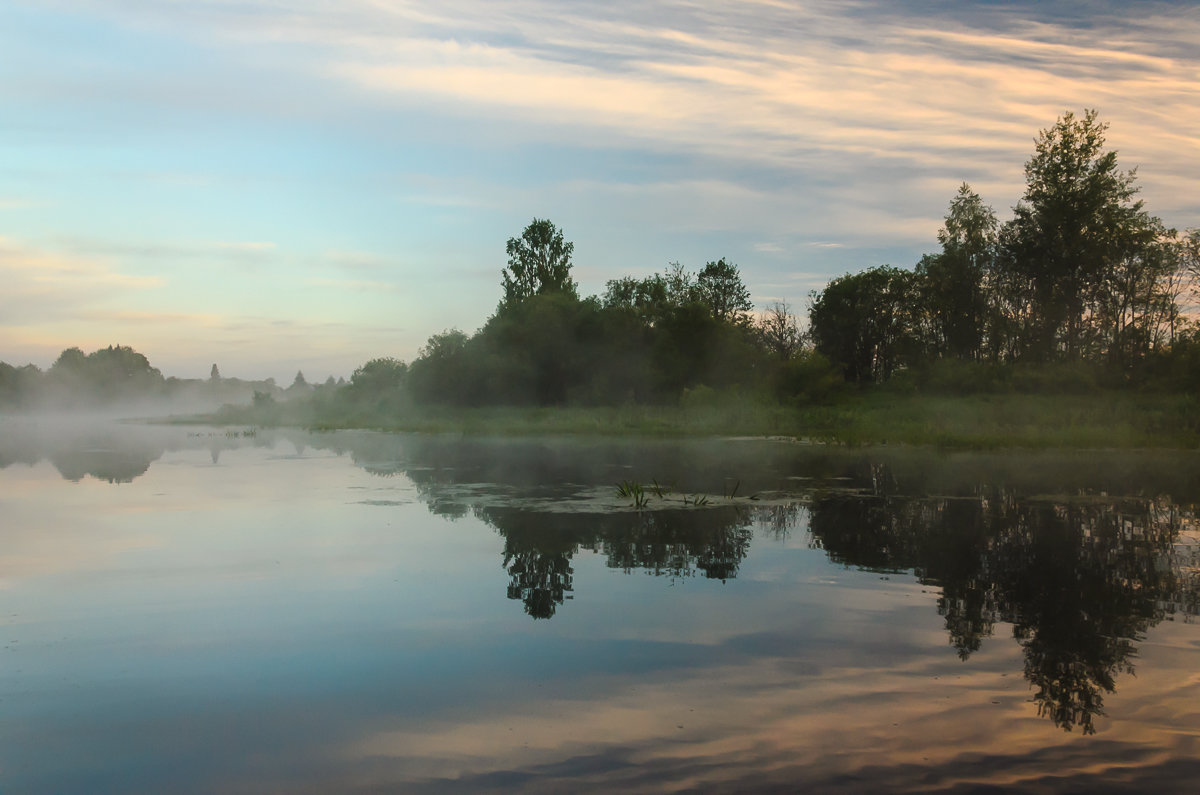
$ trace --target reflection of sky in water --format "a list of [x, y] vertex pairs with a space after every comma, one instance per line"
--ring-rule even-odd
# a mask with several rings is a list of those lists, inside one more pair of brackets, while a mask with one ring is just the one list
[[1119, 787], [1126, 778], [1169, 792], [1199, 772], [1200, 632], [1195, 624], [1162, 622], [1138, 646], [1136, 675], [1120, 676], [1091, 737], [1063, 732], [1035, 714], [1020, 650], [1004, 626], [961, 663], [937, 611], [938, 590], [907, 575], [871, 573], [831, 564], [823, 551], [809, 548], [804, 522], [783, 539], [758, 530], [735, 579], [671, 578], [607, 568], [602, 555], [581, 549], [572, 556], [573, 596], [549, 621], [533, 621], [507, 597], [501, 534], [469, 513], [452, 522], [431, 514], [409, 478], [374, 476], [327, 449], [261, 439], [227, 446], [214, 462], [210, 447], [167, 429], [179, 443], [164, 446], [143, 476], [115, 485], [93, 475], [72, 483], [45, 459], [0, 469], [0, 624], [0, 791], [352, 790], [401, 784], [432, 789], [749, 789], [786, 785], [838, 790], [950, 787], [960, 782], [1058, 785]]

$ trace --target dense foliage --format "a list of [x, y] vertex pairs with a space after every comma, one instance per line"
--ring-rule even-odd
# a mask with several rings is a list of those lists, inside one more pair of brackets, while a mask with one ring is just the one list
[[1104, 126], [1092, 110], [1079, 119], [1069, 112], [1041, 134], [1025, 168], [1027, 187], [1010, 220], [1000, 225], [993, 210], [965, 183], [953, 200], [938, 238], [943, 251], [925, 256], [912, 272], [884, 266], [836, 279], [811, 302], [811, 335], [817, 349], [837, 363], [848, 382], [881, 383], [901, 372], [927, 383], [931, 373], [961, 372], [960, 387], [995, 388], [997, 381], [1012, 383], [1013, 373], [1048, 372], [1046, 387], [1078, 379], [1109, 384], [1158, 382], [1185, 388], [1196, 387], [1197, 338], [1182, 309], [1190, 282], [1200, 272], [1200, 230], [1180, 234], [1149, 214], [1136, 196], [1135, 174], [1118, 168], [1116, 152], [1104, 150]]
[[675, 403], [685, 394], [698, 401], [715, 390], [772, 391], [786, 399], [799, 390], [795, 361], [806, 363], [824, 389], [833, 381], [819, 377], [830, 370], [809, 352], [800, 352], [798, 324], [785, 307], [776, 307], [771, 324], [754, 320], [749, 294], [736, 265], [724, 259], [708, 262], [696, 274], [675, 263], [662, 272], [644, 278], [626, 277], [608, 282], [604, 296], [579, 299], [566, 267], [543, 266], [545, 262], [566, 264], [572, 244], [562, 242], [562, 233], [551, 222], [535, 219], [520, 238], [509, 240], [510, 264], [504, 275], [505, 296], [496, 312], [474, 336], [452, 329], [432, 336], [409, 368], [406, 381], [409, 393], [417, 403], [458, 406]]

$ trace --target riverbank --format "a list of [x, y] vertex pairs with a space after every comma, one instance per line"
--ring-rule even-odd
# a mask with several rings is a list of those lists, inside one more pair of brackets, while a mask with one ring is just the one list
[[783, 436], [816, 442], [855, 445], [894, 444], [925, 445], [957, 449], [1031, 448], [1036, 449], [1168, 448], [1185, 449], [1200, 447], [1200, 404], [1194, 396], [1109, 392], [1075, 395], [1004, 394], [961, 396], [898, 394], [881, 390], [847, 397], [833, 405], [788, 406], [730, 397], [679, 406], [438, 408], [394, 405], [385, 410], [298, 401], [261, 406], [229, 406], [211, 415], [175, 419], [218, 424], [303, 427], [319, 430], [362, 428], [404, 432], [522, 435], [546, 433], [555, 434], [675, 436]]

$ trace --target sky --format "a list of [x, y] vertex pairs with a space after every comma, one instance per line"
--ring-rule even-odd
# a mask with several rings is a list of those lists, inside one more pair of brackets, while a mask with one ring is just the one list
[[1200, 227], [1200, 2], [849, 0], [845, 2], [493, 0], [0, 0], [0, 361], [46, 367], [67, 347], [133, 346], [167, 375], [204, 379], [215, 362], [225, 377], [325, 380], [383, 355], [411, 360], [430, 335], [451, 327], [474, 332], [497, 307], [507, 241], [535, 218], [550, 218], [575, 245], [573, 274], [583, 295], [601, 294], [608, 279], [652, 274], [677, 261], [693, 272], [721, 256], [737, 264], [757, 306], [784, 300], [803, 316], [809, 293], [839, 275], [883, 264], [907, 267], [937, 248], [936, 233], [959, 184], [968, 182], [1004, 221], [1019, 198], [1036, 136], [1065, 112], [1097, 109], [1122, 168], [1136, 168], [1143, 201], [1170, 227]]

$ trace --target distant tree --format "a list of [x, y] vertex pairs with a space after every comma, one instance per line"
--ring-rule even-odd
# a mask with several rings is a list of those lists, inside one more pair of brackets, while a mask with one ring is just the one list
[[218, 367], [216, 363], [214, 363], [211, 368], [210, 375], [210, 381], [214, 382], [218, 382], [221, 380], [221, 376]]
[[762, 344], [773, 356], [782, 361], [788, 361], [800, 348], [803, 337], [798, 321], [786, 302], [776, 302], [769, 307], [755, 325], [758, 336]]
[[86, 369], [87, 357], [79, 347], [72, 347], [62, 351], [59, 356], [53, 364], [50, 370], [61, 372], [63, 371], [81, 373]]
[[747, 321], [753, 305], [750, 301], [750, 293], [743, 283], [738, 267], [723, 258], [715, 262], [708, 262], [696, 277], [696, 292], [700, 301], [708, 306], [716, 319], [737, 323]]
[[641, 279], [628, 276], [606, 282], [606, 291], [601, 300], [604, 307], [610, 309], [628, 309], [648, 318], [658, 316], [668, 303], [667, 284], [661, 273]]
[[912, 314], [914, 305], [914, 273], [887, 266], [882, 266], [835, 279], [819, 294], [814, 294], [810, 310], [810, 331], [817, 351], [842, 367], [845, 380], [856, 383], [880, 382], [888, 379], [904, 361], [911, 345]]
[[255, 390], [253, 393], [252, 404], [260, 420], [267, 422], [273, 422], [278, 416], [278, 404], [274, 397], [270, 392]]
[[413, 394], [419, 399], [426, 402], [457, 403], [469, 402], [469, 396], [479, 387], [477, 374], [472, 372], [467, 349], [470, 338], [459, 329], [450, 329], [429, 337], [427, 343], [418, 351], [418, 355], [409, 368], [408, 379]]
[[304, 389], [309, 386], [301, 370], [298, 370], [290, 388], [295, 390]]
[[532, 295], [554, 292], [576, 297], [576, 285], [570, 276], [573, 243], [564, 241], [563, 234], [551, 221], [535, 218], [526, 228], [520, 237], [509, 239], [506, 246], [508, 265], [502, 272], [504, 293], [502, 308], [511, 308]]
[[686, 271], [682, 264], [676, 261], [669, 264], [662, 277], [668, 303], [674, 306], [683, 306], [698, 300], [696, 279]]
[[656, 326], [670, 313], [690, 304], [701, 300], [698, 292], [695, 278], [678, 262], [673, 262], [664, 271], [642, 279], [627, 277], [607, 282], [606, 293], [600, 301], [605, 309], [631, 310], [648, 326]]
[[1186, 230], [1181, 240], [1180, 247], [1180, 258], [1185, 269], [1193, 279], [1200, 280], [1200, 227]]
[[30, 364], [20, 367], [16, 367], [4, 362], [0, 362], [0, 406], [19, 407], [27, 405], [33, 401], [36, 391], [42, 380], [43, 373], [34, 365]]
[[353, 372], [350, 382], [351, 388], [355, 393], [376, 395], [401, 389], [408, 371], [408, 367], [405, 362], [389, 357], [372, 359]]
[[162, 389], [164, 382], [161, 372], [150, 364], [146, 356], [127, 346], [110, 346], [87, 355], [84, 367], [84, 377], [89, 387], [98, 396], [107, 398], [124, 397], [149, 394]]
[[1127, 373], [1148, 357], [1162, 350], [1174, 340], [1183, 320], [1178, 299], [1187, 291], [1188, 274], [1183, 258], [1184, 246], [1176, 231], [1165, 229], [1153, 218], [1148, 231], [1153, 237], [1130, 248], [1106, 273], [1103, 281], [1094, 288], [1088, 316], [1095, 353], [1104, 356], [1114, 371]]

